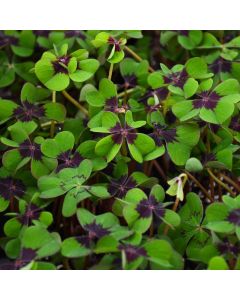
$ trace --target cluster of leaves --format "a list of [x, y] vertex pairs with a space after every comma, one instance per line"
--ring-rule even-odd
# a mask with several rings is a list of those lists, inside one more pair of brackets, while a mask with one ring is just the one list
[[0, 31], [0, 151], [1, 155], [0, 178], [0, 269], [48, 269], [156, 269], [160, 270], [197, 269], [240, 269], [240, 158], [239, 154], [240, 132], [239, 112], [240, 106], [240, 36], [238, 31], [154, 31], [148, 32], [134, 31]]

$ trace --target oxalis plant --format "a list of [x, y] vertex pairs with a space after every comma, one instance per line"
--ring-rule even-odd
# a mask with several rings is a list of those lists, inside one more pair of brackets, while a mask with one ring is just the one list
[[29, 270], [147, 270], [206, 270], [240, 270], [240, 265], [240, 144], [240, 37], [238, 31], [220, 31], [182, 30], [160, 31], [119, 30], [23, 31], [0, 31], [0, 150], [1, 155], [0, 182], [0, 269]]

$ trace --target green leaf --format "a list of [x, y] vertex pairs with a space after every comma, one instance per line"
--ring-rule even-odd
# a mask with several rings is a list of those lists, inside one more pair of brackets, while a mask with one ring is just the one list
[[222, 203], [213, 203], [208, 206], [206, 210], [206, 215], [208, 222], [223, 221], [228, 215], [228, 209], [226, 205]]
[[44, 100], [50, 97], [51, 93], [52, 92], [47, 89], [42, 87], [36, 86], [31, 83], [27, 82], [28, 83], [25, 83], [21, 91], [21, 101], [26, 101], [34, 103], [35, 102]]
[[75, 188], [74, 190], [70, 190], [66, 195], [63, 202], [62, 213], [64, 217], [69, 217], [75, 214], [77, 210], [77, 205], [78, 201], [77, 200]]
[[127, 144], [132, 157], [138, 162], [141, 163], [143, 162], [143, 158], [142, 154], [134, 144], [129, 144], [129, 143]]
[[[152, 151], [155, 147], [155, 143], [153, 139], [147, 135], [145, 134], [139, 133], [138, 132], [137, 137], [134, 142], [135, 147], [140, 151], [140, 153], [144, 155], [147, 154]], [[129, 144], [128, 145], [129, 147]]]
[[104, 106], [105, 102], [105, 98], [104, 98], [103, 94], [97, 91], [91, 91], [86, 94], [86, 96], [87, 102], [91, 105], [96, 107], [100, 107]]
[[151, 195], [153, 195], [157, 201], [163, 202], [165, 197], [165, 192], [162, 186], [158, 184], [157, 184], [153, 186], [151, 190]]
[[125, 197], [125, 201], [130, 203], [135, 204], [139, 203], [141, 200], [146, 199], [147, 199], [147, 198], [146, 194], [140, 189], [138, 188], [134, 188], [130, 190], [129, 190], [126, 195]]
[[57, 164], [55, 160], [52, 160], [53, 164], [49, 164], [48, 166], [43, 163], [44, 162], [40, 160], [36, 160], [32, 159], [31, 162], [31, 171], [32, 175], [36, 178], [38, 178], [42, 176], [47, 175], [52, 170], [56, 167]]
[[223, 257], [220, 256], [216, 256], [214, 257], [209, 261], [208, 268], [210, 270], [227, 270], [229, 269], [228, 265]]
[[131, 205], [127, 205], [123, 208], [123, 212], [122, 212], [125, 219], [129, 226], [132, 226], [137, 219], [138, 219], [139, 215], [137, 211], [136, 210], [134, 205], [130, 204]]
[[104, 236], [98, 241], [94, 250], [94, 252], [98, 254], [103, 253], [117, 252], [118, 250], [118, 242], [114, 237], [110, 236]]
[[207, 63], [205, 62], [203, 58], [198, 57], [194, 57], [194, 58], [189, 59], [186, 64], [186, 70], [188, 74], [192, 77], [196, 79], [202, 79], [206, 78], [206, 76], [208, 69]]
[[15, 109], [19, 106], [17, 104], [12, 101], [8, 100], [0, 99], [0, 123], [4, 122], [5, 121], [11, 117], [13, 113], [14, 109]]
[[77, 216], [78, 220], [82, 226], [86, 226], [84, 225], [89, 224], [91, 223], [95, 220], [95, 216], [92, 213], [85, 209], [81, 208], [80, 207], [77, 211]]
[[195, 79], [191, 78], [189, 78], [186, 82], [183, 87], [184, 93], [185, 98], [189, 98], [193, 96], [196, 92], [198, 88], [198, 83]]
[[47, 227], [51, 225], [53, 221], [53, 217], [52, 213], [45, 211], [44, 211], [40, 213], [39, 220], [41, 223], [42, 224], [46, 226]]
[[189, 159], [188, 159], [185, 165], [185, 169], [189, 171], [190, 172], [200, 172], [204, 169], [203, 168], [202, 164], [197, 158], [193, 157]]
[[117, 91], [116, 86], [112, 81], [106, 78], [102, 78], [99, 85], [99, 89], [103, 95], [105, 99], [111, 99], [111, 98], [116, 96], [117, 95]]
[[166, 223], [172, 225], [174, 227], [178, 227], [180, 224], [181, 220], [179, 216], [176, 212], [172, 211], [173, 210], [166, 209], [163, 219]]
[[99, 186], [95, 185], [97, 186], [92, 185], [88, 191], [90, 191], [88, 192], [100, 198], [106, 198], [110, 196], [110, 195], [106, 187], [102, 186]]
[[[114, 144], [113, 140], [111, 135], [103, 138], [99, 141], [97, 143], [95, 147], [95, 151], [98, 156], [106, 157], [110, 151], [111, 151]], [[115, 147], [115, 151], [112, 152], [116, 152], [115, 155], [117, 155], [116, 149]], [[110, 158], [112, 157], [113, 159], [113, 153]]]
[[216, 116], [217, 122], [221, 124], [227, 120], [233, 114], [234, 110], [234, 104], [223, 101], [219, 101], [214, 111]]
[[110, 36], [110, 34], [105, 32], [101, 32], [97, 34], [95, 38], [92, 42], [93, 45], [98, 48], [99, 47], [100, 47], [106, 44]]
[[164, 82], [163, 77], [160, 71], [155, 72], [151, 73], [148, 77], [148, 84], [154, 89], [156, 89], [162, 86], [163, 86]]
[[158, 240], [154, 239], [150, 241], [146, 243], [147, 244], [143, 247], [146, 249], [149, 259], [152, 260], [158, 264], [165, 267], [170, 267], [170, 265], [169, 261], [172, 255], [172, 248], [170, 244], [167, 241], [163, 240]]
[[167, 146], [167, 150], [170, 157], [173, 162], [177, 165], [184, 165], [188, 159], [190, 155], [190, 147], [186, 145], [175, 142], [173, 143], [168, 143]]
[[118, 121], [119, 123], [119, 119], [117, 115], [111, 112], [104, 112], [102, 116], [102, 126], [107, 128], [111, 128], [115, 126]]
[[140, 218], [135, 221], [132, 227], [133, 230], [137, 232], [142, 233], [146, 232], [150, 227], [152, 222], [152, 217], [148, 217], [150, 218]]
[[200, 118], [206, 122], [212, 123], [214, 124], [218, 124], [219, 122], [215, 113], [216, 112], [210, 109], [208, 109], [204, 107], [200, 109]]
[[[77, 70], [77, 71], [69, 75], [69, 76], [74, 82], [78, 82], [80, 83], [85, 81], [91, 78], [93, 75], [92, 73], [87, 71], [81, 70]], [[67, 84], [66, 88], [68, 86]]]
[[58, 103], [48, 103], [44, 105], [45, 113], [46, 117], [52, 120], [56, 120], [56, 121], [60, 122], [64, 121], [66, 114], [66, 110], [64, 106], [62, 104]]
[[61, 186], [62, 182], [63, 181], [59, 178], [51, 176], [42, 176], [44, 177], [40, 177], [38, 181], [38, 186], [41, 192], [40, 197], [43, 198], [52, 198], [65, 194], [66, 192]]
[[39, 226], [30, 226], [24, 231], [22, 239], [22, 243], [25, 248], [30, 248], [34, 250], [35, 250], [46, 244], [51, 240], [51, 236], [49, 232], [44, 228]]
[[12, 259], [17, 259], [17, 256], [18, 258], [20, 253], [21, 247], [21, 242], [19, 238], [15, 238], [17, 239], [13, 239], [9, 241], [8, 241], [5, 247], [5, 251], [7, 256]]
[[89, 255], [91, 251], [87, 248], [80, 244], [76, 239], [71, 237], [64, 240], [62, 244], [61, 251], [62, 255], [66, 257], [72, 258], [83, 257]]
[[88, 59], [84, 60], [81, 60], [79, 63], [80, 70], [81, 69], [85, 71], [89, 72], [93, 74], [96, 72], [100, 65], [99, 61], [95, 59]]
[[55, 158], [61, 153], [63, 153], [73, 148], [75, 140], [74, 136], [71, 132], [67, 131], [62, 131], [56, 135], [54, 139], [46, 139], [41, 145], [41, 150], [46, 156], [50, 157]]
[[68, 76], [67, 75], [62, 73], [57, 73], [59, 74], [55, 74], [52, 78], [48, 80], [44, 83], [48, 89], [55, 91], [60, 91], [65, 90], [68, 86], [70, 81]]
[[113, 213], [107, 212], [108, 213], [104, 213], [100, 215], [96, 216], [96, 221], [97, 223], [102, 225], [104, 228], [108, 228], [113, 227], [117, 225], [119, 225], [119, 221], [118, 219]]
[[237, 80], [235, 79], [228, 79], [218, 85], [217, 86], [213, 91], [215, 91], [218, 95], [223, 96], [229, 95], [232, 94], [239, 94], [240, 90], [240, 86]]
[[156, 147], [153, 151], [149, 153], [145, 156], [144, 157], [144, 161], [148, 161], [153, 160], [161, 156], [165, 153], [165, 147], [163, 146], [159, 147]]
[[37, 258], [41, 258], [50, 256], [55, 254], [60, 250], [61, 244], [60, 236], [56, 233], [52, 233], [50, 234], [49, 235], [49, 241], [45, 244], [39, 249], [38, 248], [37, 254]]
[[0, 196], [0, 212], [2, 212], [6, 210], [9, 205], [9, 200], [5, 200], [4, 198]]
[[[23, 158], [22, 157], [17, 149], [13, 149], [13, 150], [6, 151], [3, 155], [2, 160], [3, 166], [8, 170], [12, 171], [16, 170], [19, 165], [22, 161]], [[28, 159], [27, 157], [27, 162], [25, 159], [24, 161], [25, 165], [30, 159], [30, 158]]]
[[173, 105], [172, 110], [176, 117], [180, 119], [184, 119], [186, 120], [191, 118], [197, 115], [199, 110], [200, 109], [193, 109], [192, 101], [188, 100], [186, 101], [181, 101]]
[[[125, 53], [124, 55], [124, 51], [120, 50], [122, 51], [114, 51], [113, 55], [108, 57], [108, 62], [115, 64], [121, 62], [119, 61], [123, 60]], [[114, 47], [115, 49], [115, 46]]]
[[12, 238], [17, 237], [18, 237], [20, 230], [22, 226], [22, 225], [17, 218], [13, 218], [9, 220], [4, 224], [4, 232], [7, 236]]
[[[179, 214], [181, 218], [183, 228], [191, 224], [194, 227], [199, 225], [202, 220], [203, 214], [203, 207], [202, 202], [197, 194], [196, 194], [192, 192], [190, 193], [188, 193], [186, 197], [186, 202], [182, 208], [180, 209]], [[187, 227], [187, 228], [190, 232], [189, 227]]]
[[213, 222], [209, 222], [209, 223], [205, 225], [205, 227], [213, 231], [221, 233], [231, 233], [234, 229], [234, 225], [232, 224], [227, 221], [217, 221]]

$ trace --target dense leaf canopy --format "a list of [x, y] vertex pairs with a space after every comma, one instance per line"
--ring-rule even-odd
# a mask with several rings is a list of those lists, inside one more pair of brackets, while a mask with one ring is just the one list
[[202, 31], [198, 30], [146, 31], [131, 30], [127, 31], [41, 31], [6, 31], [0, 31], [0, 151], [1, 155], [0, 182], [0, 269], [48, 269], [136, 269], [167, 270], [190, 269], [240, 269], [240, 158], [239, 154], [240, 132], [239, 114], [240, 104], [240, 35], [238, 31]]

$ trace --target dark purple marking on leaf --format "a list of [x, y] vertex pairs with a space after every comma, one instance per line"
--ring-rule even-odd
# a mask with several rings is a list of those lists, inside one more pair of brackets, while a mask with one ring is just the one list
[[19, 146], [19, 151], [21, 155], [23, 158], [27, 157], [31, 157], [33, 159], [38, 161], [41, 160], [42, 156], [40, 148], [40, 144], [38, 144], [34, 142], [32, 142], [28, 139], [24, 140]]
[[154, 139], [155, 143], [157, 146], [161, 146], [165, 143], [172, 143], [177, 142], [177, 132], [176, 128], [172, 128], [168, 129], [164, 126], [158, 125], [160, 124], [155, 123], [154, 125], [153, 123], [154, 129], [154, 130], [152, 134], [149, 135]]
[[231, 120], [229, 127], [229, 128], [233, 129], [233, 130], [238, 132], [240, 131], [240, 127], [239, 116], [234, 116]]
[[162, 218], [164, 216], [165, 212], [165, 210], [161, 202], [158, 202], [154, 196], [152, 195], [150, 195], [148, 199], [144, 199], [139, 202], [136, 208], [136, 210], [142, 218], [149, 218], [153, 214], [157, 216], [158, 218]]
[[106, 100], [105, 102], [105, 106], [104, 110], [107, 111], [116, 112], [118, 108], [118, 99], [117, 97], [113, 97], [111, 98]]
[[206, 153], [208, 154], [204, 154], [202, 157], [201, 161], [203, 164], [203, 165], [207, 164], [207, 163], [212, 161], [216, 161], [216, 157], [214, 153]]
[[113, 196], [120, 197], [118, 198], [123, 198], [129, 190], [134, 189], [132, 188], [136, 187], [137, 183], [131, 176], [129, 177], [126, 175], [122, 176], [117, 180], [113, 179], [112, 178], [109, 185], [108, 188], [109, 193]]
[[128, 106], [127, 104], [123, 105], [120, 107], [118, 102], [118, 98], [117, 97], [113, 97], [111, 98], [107, 100], [106, 99], [104, 110], [106, 111], [110, 111], [116, 113], [124, 113], [128, 110]]
[[[56, 60], [52, 62], [52, 64], [54, 68], [55, 73], [61, 73], [68, 74], [68, 71], [67, 67], [71, 57], [66, 55], [61, 57], [60, 57]], [[66, 68], [63, 66], [60, 64], [64, 64], [66, 67]]]
[[13, 36], [5, 35], [3, 31], [0, 31], [0, 47], [3, 47], [9, 45], [17, 45], [18, 41], [18, 38], [17, 38]]
[[185, 69], [184, 69], [180, 72], [171, 73], [167, 75], [164, 75], [163, 77], [165, 85], [166, 84], [170, 84], [176, 87], [178, 87], [182, 89], [188, 78], [188, 75]]
[[235, 209], [230, 212], [227, 218], [228, 221], [233, 224], [237, 226], [240, 226], [240, 208], [236, 209]]
[[69, 38], [74, 37], [81, 38], [83, 40], [87, 39], [86, 38], [85, 33], [84, 35], [83, 31], [79, 30], [68, 30], [66, 31], [65, 32], [65, 37]]
[[233, 32], [229, 31], [226, 31], [226, 35], [225, 33], [222, 38], [223, 39], [223, 43], [226, 43], [231, 41], [234, 37], [238, 36], [238, 35], [237, 31]]
[[102, 238], [104, 236], [109, 234], [111, 232], [108, 229], [104, 228], [103, 227], [101, 224], [97, 224], [95, 220], [93, 223], [85, 225], [84, 228], [88, 233], [88, 236], [90, 240], [93, 240], [97, 238]]
[[125, 124], [123, 128], [119, 122], [117, 122], [115, 126], [111, 128], [110, 129], [110, 133], [112, 133], [112, 138], [115, 144], [122, 144], [122, 143], [124, 139], [125, 138], [129, 144], [133, 144], [137, 137], [137, 134], [135, 129], [126, 124]]
[[83, 236], [76, 237], [76, 240], [84, 246], [84, 247], [89, 248], [91, 247], [91, 239], [89, 238], [90, 237], [85, 235]]
[[217, 245], [218, 250], [220, 253], [220, 254], [224, 255], [231, 254], [235, 256], [237, 256], [239, 253], [240, 249], [239, 245], [233, 244], [226, 240], [224, 240], [224, 241]]
[[180, 35], [188, 37], [189, 35], [189, 30], [178, 30], [178, 32]]
[[119, 246], [119, 250], [124, 251], [126, 255], [127, 260], [129, 263], [133, 261], [142, 256], [142, 257], [146, 257], [147, 255], [146, 250], [144, 248], [135, 246], [134, 245], [126, 244], [125, 245], [121, 245]]
[[110, 36], [108, 39], [108, 44], [116, 46], [115, 47], [115, 51], [120, 52], [121, 50], [119, 41], [114, 38]]
[[145, 104], [145, 105], [149, 105], [147, 103], [147, 101], [150, 97], [154, 97], [154, 93], [157, 96], [160, 101], [163, 100], [165, 100], [169, 92], [167, 88], [163, 87], [153, 90], [152, 89], [147, 91], [139, 100], [138, 102], [141, 102]]
[[211, 131], [215, 133], [217, 133], [217, 132], [221, 127], [220, 125], [209, 123], [205, 121], [201, 120], [200, 119], [197, 123], [199, 124], [200, 128], [202, 128], [206, 126], [207, 125], [210, 130]]
[[215, 92], [210, 92], [210, 93], [207, 91], [203, 91], [202, 93], [198, 94], [199, 98], [193, 100], [193, 107], [196, 109], [203, 108], [203, 107], [207, 109], [211, 109], [211, 110], [215, 109], [217, 105], [219, 100], [220, 100], [220, 96]]
[[127, 75], [123, 76], [125, 83], [125, 88], [132, 88], [136, 86], [137, 84], [137, 79], [136, 75], [132, 74], [131, 75]]
[[36, 36], [47, 37], [48, 37], [50, 32], [52, 31], [48, 30], [33, 30], [33, 32]]
[[30, 203], [26, 208], [25, 212], [21, 215], [18, 218], [20, 222], [24, 225], [29, 225], [32, 221], [33, 220], [38, 220], [40, 216], [42, 209], [37, 206], [37, 205]]
[[83, 159], [82, 157], [77, 151], [74, 153], [70, 150], [67, 151], [62, 153], [58, 155], [57, 160], [58, 158], [58, 166], [56, 170], [56, 172], [58, 172], [64, 168], [68, 168], [70, 167], [74, 168], [79, 166], [79, 165]]
[[217, 131], [222, 127], [220, 125], [214, 124], [209, 123], [208, 126], [211, 131], [215, 133], [217, 133]]
[[227, 73], [231, 72], [231, 70], [232, 65], [231, 61], [226, 60], [222, 58], [217, 58], [219, 59], [216, 59], [213, 63], [209, 65], [209, 69], [215, 74], [222, 73], [220, 72]]
[[44, 108], [39, 106], [40, 105], [33, 104], [27, 101], [23, 101], [22, 104], [22, 106], [19, 106], [13, 110], [13, 115], [16, 119], [24, 122], [28, 122], [33, 120], [35, 118], [39, 119], [39, 118], [44, 116]]
[[20, 257], [18, 258], [14, 261], [7, 260], [0, 264], [0, 270], [18, 270], [22, 268], [32, 261], [36, 256], [36, 252], [33, 250], [29, 248], [25, 248], [23, 249], [22, 249]]
[[8, 177], [4, 178], [0, 178], [0, 195], [6, 200], [10, 200], [14, 198], [14, 197], [18, 197], [20, 198], [25, 194], [26, 188], [24, 184], [23, 184], [21, 180], [12, 178], [11, 177]]

